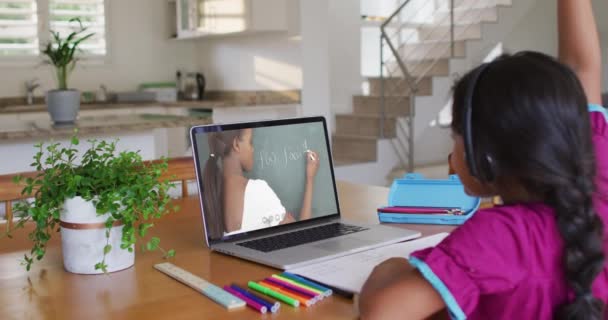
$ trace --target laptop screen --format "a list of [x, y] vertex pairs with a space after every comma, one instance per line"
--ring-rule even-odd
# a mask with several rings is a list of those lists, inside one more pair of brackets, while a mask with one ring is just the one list
[[323, 117], [309, 118], [194, 127], [191, 132], [197, 170], [206, 235], [209, 241], [227, 239], [251, 233], [258, 230], [278, 227], [286, 224], [339, 214], [329, 147]]

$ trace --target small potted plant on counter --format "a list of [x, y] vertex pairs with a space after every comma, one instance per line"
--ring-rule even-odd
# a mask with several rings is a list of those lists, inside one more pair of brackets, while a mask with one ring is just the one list
[[59, 89], [48, 91], [46, 97], [47, 107], [51, 117], [55, 125], [73, 125], [76, 119], [80, 106], [80, 92], [75, 89], [69, 89], [68, 84], [68, 77], [75, 67], [78, 60], [75, 55], [80, 51], [79, 46], [80, 44], [94, 35], [94, 33], [90, 33], [83, 35], [87, 29], [82, 24], [79, 18], [73, 18], [68, 22], [77, 22], [80, 28], [72, 32], [66, 37], [62, 38], [60, 33], [56, 31], [51, 31], [52, 40], [47, 43], [42, 52], [46, 57], [45, 62], [54, 66]]
[[81, 157], [77, 157], [79, 140], [75, 135], [67, 148], [56, 142], [48, 145], [38, 144], [32, 165], [38, 172], [33, 178], [16, 177], [15, 182], [24, 185], [23, 194], [31, 196], [33, 200], [16, 204], [15, 211], [20, 218], [8, 235], [17, 228], [23, 227], [30, 220], [36, 225], [29, 235], [34, 244], [29, 255], [25, 255], [23, 263], [28, 271], [34, 262], [44, 257], [47, 243], [53, 232], [61, 230], [62, 250], [64, 266], [67, 271], [82, 274], [106, 273], [126, 269], [134, 264], [134, 246], [138, 240], [145, 240], [144, 250], [160, 249], [166, 258], [175, 255], [174, 250], [164, 250], [159, 245], [160, 239], [156, 237], [147, 238], [148, 229], [153, 226], [152, 219], [157, 219], [178, 208], [172, 205], [168, 192], [171, 182], [159, 180], [168, 167], [166, 159], [155, 162], [143, 162], [138, 152], [116, 152], [116, 142], [89, 140], [90, 146]]

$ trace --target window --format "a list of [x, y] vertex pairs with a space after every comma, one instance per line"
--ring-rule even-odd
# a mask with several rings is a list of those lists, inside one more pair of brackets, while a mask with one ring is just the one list
[[38, 27], [37, 4], [35, 0], [0, 0], [0, 56], [20, 56], [37, 55], [39, 51], [38, 32]]
[[79, 17], [84, 27], [88, 27], [86, 33], [91, 32], [96, 34], [80, 45], [85, 56], [103, 56], [107, 53], [106, 41], [105, 0], [0, 0], [0, 57], [22, 57], [27, 56], [34, 57], [40, 54], [39, 48], [50, 39], [49, 30], [57, 31], [64, 37], [80, 27], [77, 22], [68, 22], [75, 17]]
[[69, 20], [75, 17], [79, 17], [84, 27], [88, 27], [86, 33], [93, 32], [95, 35], [84, 42], [80, 46], [86, 55], [106, 55], [105, 25], [105, 15], [104, 0], [50, 0], [49, 7], [49, 15], [50, 29], [58, 32], [64, 37], [70, 34], [75, 29], [79, 29], [78, 22], [69, 22]]

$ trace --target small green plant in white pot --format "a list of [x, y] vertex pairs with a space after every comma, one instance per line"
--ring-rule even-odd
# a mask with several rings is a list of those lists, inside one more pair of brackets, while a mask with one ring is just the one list
[[47, 107], [50, 114], [51, 118], [56, 125], [72, 125], [76, 120], [80, 106], [80, 91], [68, 88], [68, 78], [70, 74], [74, 69], [78, 60], [75, 54], [80, 51], [79, 45], [94, 35], [94, 33], [89, 33], [84, 35], [87, 29], [78, 18], [73, 18], [68, 22], [77, 22], [80, 28], [74, 31], [64, 38], [62, 38], [59, 32], [51, 31], [52, 40], [48, 42], [41, 52], [46, 57], [45, 62], [53, 65], [58, 85], [58, 89], [48, 91], [46, 97]]
[[33, 201], [17, 203], [15, 210], [20, 219], [8, 233], [9, 238], [14, 230], [23, 226], [29, 221], [35, 223], [35, 227], [28, 236], [34, 243], [29, 255], [24, 256], [23, 263], [28, 271], [34, 262], [43, 258], [52, 232], [61, 231], [64, 267], [67, 271], [82, 274], [93, 274], [111, 272], [128, 268], [134, 264], [134, 246], [138, 240], [144, 241], [143, 250], [161, 250], [165, 258], [175, 255], [174, 250], [165, 250], [160, 247], [160, 239], [156, 237], [149, 238], [147, 234], [153, 220], [179, 208], [172, 205], [168, 191], [172, 184], [168, 181], [161, 181], [160, 177], [168, 168], [167, 159], [151, 163], [143, 162], [139, 152], [116, 152], [116, 142], [89, 140], [90, 146], [81, 157], [77, 157], [79, 139], [74, 135], [69, 146], [63, 147], [58, 143], [35, 145], [38, 150], [31, 165], [38, 171], [34, 178], [16, 177], [15, 182], [23, 185], [23, 194], [33, 197]]

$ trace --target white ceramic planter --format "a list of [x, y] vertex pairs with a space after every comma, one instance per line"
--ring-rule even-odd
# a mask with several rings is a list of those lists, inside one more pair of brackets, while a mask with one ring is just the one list
[[[95, 264], [102, 261], [103, 257], [103, 249], [106, 243], [105, 227], [104, 224], [107, 219], [108, 215], [97, 216], [95, 208], [92, 202], [86, 201], [80, 197], [65, 200], [64, 207], [60, 214], [61, 226], [62, 249], [64, 266], [67, 271], [80, 274], [98, 274], [103, 272], [100, 270], [95, 270]], [[109, 244], [113, 247], [106, 257], [106, 263], [108, 266], [108, 272], [112, 272], [122, 270], [131, 267], [134, 263], [134, 253], [120, 248], [123, 225], [115, 226], [111, 228]]]

